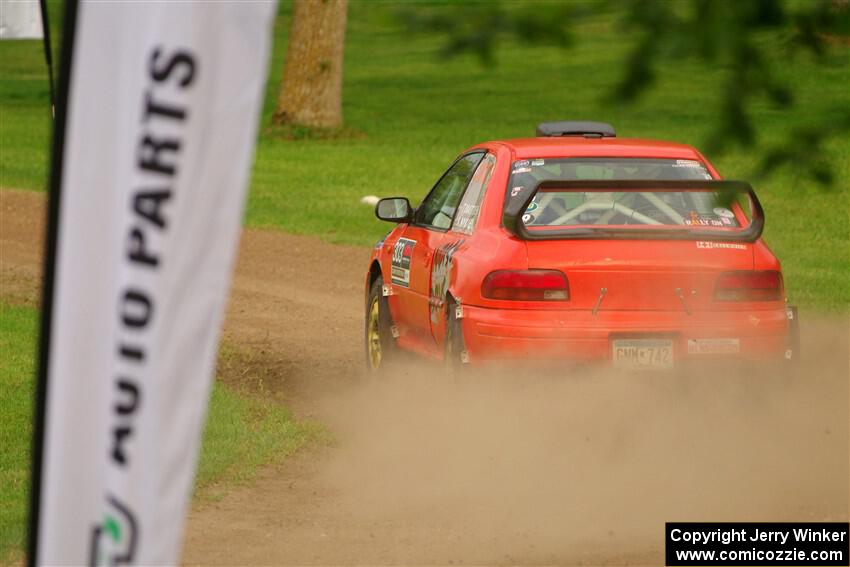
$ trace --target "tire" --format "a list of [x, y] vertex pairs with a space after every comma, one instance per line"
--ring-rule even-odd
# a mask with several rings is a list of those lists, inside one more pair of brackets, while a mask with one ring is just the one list
[[444, 346], [444, 362], [448, 374], [453, 375], [458, 375], [463, 371], [465, 350], [466, 350], [462, 327], [459, 319], [456, 318], [456, 305], [453, 301], [447, 302], [446, 323], [446, 330]]
[[398, 348], [392, 333], [392, 321], [387, 300], [382, 294], [383, 279], [379, 276], [371, 285], [366, 305], [365, 327], [364, 332], [365, 360], [367, 369], [372, 372], [377, 372], [381, 370], [398, 355]]

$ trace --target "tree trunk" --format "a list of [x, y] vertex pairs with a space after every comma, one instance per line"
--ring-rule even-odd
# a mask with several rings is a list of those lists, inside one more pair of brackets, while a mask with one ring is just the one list
[[274, 120], [275, 124], [286, 124], [320, 128], [338, 128], [342, 126], [342, 77], [344, 45], [348, 0], [295, 0], [281, 89], [278, 98]]

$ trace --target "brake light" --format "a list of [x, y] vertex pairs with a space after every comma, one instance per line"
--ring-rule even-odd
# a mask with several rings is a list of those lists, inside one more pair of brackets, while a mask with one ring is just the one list
[[562, 272], [555, 270], [498, 270], [490, 273], [486, 276], [482, 284], [482, 296], [486, 298], [504, 300], [547, 301], [564, 301], [569, 300], [569, 287], [567, 278]]
[[722, 273], [718, 279], [715, 292], [715, 300], [722, 301], [777, 301], [782, 299], [783, 291], [783, 283], [780, 271], [769, 270], [771, 271], [738, 271]]

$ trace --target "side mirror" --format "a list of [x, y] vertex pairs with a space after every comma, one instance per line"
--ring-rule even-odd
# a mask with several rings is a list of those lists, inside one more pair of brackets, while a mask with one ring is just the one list
[[409, 222], [412, 218], [413, 210], [407, 198], [401, 197], [385, 198], [379, 200], [376, 206], [375, 211], [376, 217], [381, 220], [398, 223]]

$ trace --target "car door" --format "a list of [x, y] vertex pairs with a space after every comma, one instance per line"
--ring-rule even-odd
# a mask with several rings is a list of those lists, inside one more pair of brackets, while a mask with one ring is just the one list
[[439, 248], [446, 233], [452, 225], [458, 205], [478, 164], [484, 155], [483, 151], [464, 155], [455, 162], [441, 178], [415, 212], [413, 222], [406, 227], [393, 247], [391, 281], [397, 309], [395, 320], [401, 334], [400, 340], [413, 349], [434, 352], [435, 345], [431, 330], [429, 300], [431, 296], [430, 290], [431, 274], [435, 250]]

